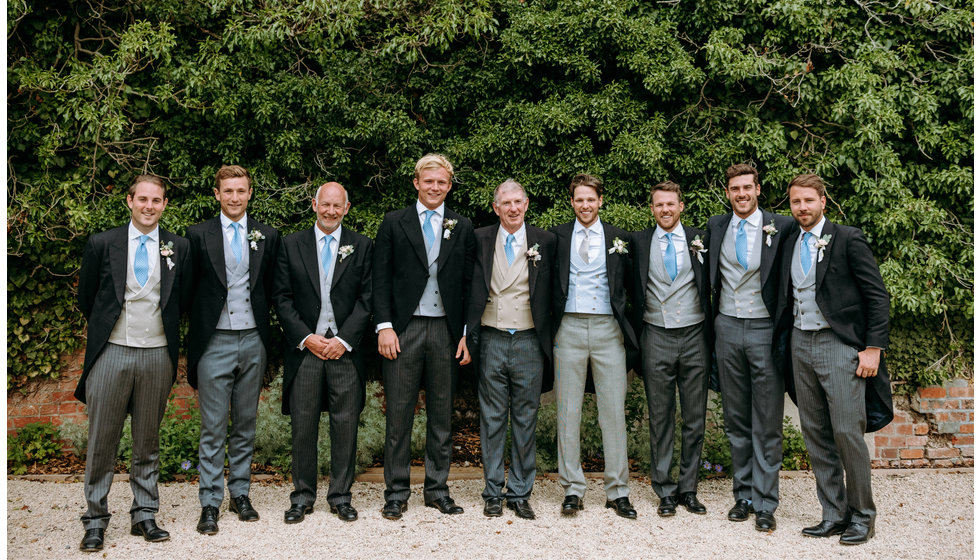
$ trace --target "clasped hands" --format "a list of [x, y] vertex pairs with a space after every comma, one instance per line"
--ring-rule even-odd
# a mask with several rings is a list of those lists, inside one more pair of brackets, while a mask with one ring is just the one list
[[317, 334], [312, 334], [305, 340], [304, 345], [313, 355], [322, 360], [332, 360], [339, 359], [347, 351], [343, 344], [335, 337], [329, 339]]

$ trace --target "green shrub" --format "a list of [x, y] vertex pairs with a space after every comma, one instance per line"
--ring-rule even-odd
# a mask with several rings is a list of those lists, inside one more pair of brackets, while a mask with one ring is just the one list
[[45, 464], [63, 452], [58, 428], [49, 423], [37, 422], [28, 424], [19, 430], [12, 436], [8, 435], [7, 440], [7, 450], [8, 472], [12, 474], [25, 474], [29, 466], [35, 464]]
[[803, 439], [802, 433], [792, 423], [789, 417], [784, 417], [783, 426], [783, 447], [782, 470], [805, 470], [810, 469], [809, 455]]

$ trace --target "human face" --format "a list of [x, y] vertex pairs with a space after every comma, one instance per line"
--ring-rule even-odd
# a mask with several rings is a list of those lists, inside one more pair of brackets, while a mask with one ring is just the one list
[[500, 222], [503, 228], [510, 233], [514, 233], [520, 229], [524, 222], [524, 217], [529, 204], [529, 199], [525, 198], [525, 194], [519, 189], [509, 191], [500, 193], [497, 200], [493, 202], [493, 209], [496, 215], [500, 218]]
[[252, 190], [249, 186], [247, 177], [232, 177], [221, 180], [220, 187], [214, 189], [215, 198], [220, 203], [221, 211], [228, 219], [236, 222], [240, 220], [245, 213], [248, 203], [252, 194]]
[[582, 226], [589, 227], [598, 220], [598, 211], [602, 204], [602, 196], [596, 194], [596, 189], [586, 186], [578, 186], [575, 189], [571, 198], [571, 203], [577, 219]]
[[430, 210], [435, 210], [442, 204], [451, 188], [451, 178], [449, 173], [445, 168], [439, 167], [425, 168], [420, 172], [419, 176], [412, 181], [418, 192], [418, 199], [424, 206]]
[[131, 211], [131, 218], [134, 225], [141, 233], [148, 234], [156, 228], [168, 201], [164, 196], [162, 187], [149, 182], [140, 182], [135, 187], [135, 193], [131, 195], [127, 194], [127, 204]]
[[664, 231], [671, 232], [678, 225], [680, 216], [684, 209], [684, 203], [681, 201], [678, 193], [660, 190], [656, 190], [653, 195], [650, 208], [657, 223]]
[[805, 231], [811, 230], [822, 218], [826, 203], [826, 196], [819, 196], [816, 189], [809, 187], [804, 187], [794, 186], [789, 189], [789, 199], [791, 211], [793, 216]]
[[726, 196], [730, 202], [734, 213], [741, 218], [746, 218], [756, 211], [758, 205], [758, 197], [761, 191], [760, 186], [754, 182], [752, 174], [745, 174], [731, 178], [726, 189]]
[[329, 183], [319, 189], [317, 194], [313, 201], [312, 206], [317, 216], [317, 227], [325, 233], [329, 234], [333, 232], [341, 225], [341, 221], [350, 208], [350, 204], [347, 200], [345, 189], [339, 183]]

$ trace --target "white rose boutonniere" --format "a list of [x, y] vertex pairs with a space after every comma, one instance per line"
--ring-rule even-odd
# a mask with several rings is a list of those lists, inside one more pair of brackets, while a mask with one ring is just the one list
[[354, 252], [354, 246], [350, 244], [342, 246], [338, 249], [339, 260], [342, 261]]
[[608, 250], [608, 254], [614, 254], [612, 253], [623, 254], [628, 254], [628, 243], [617, 237], [613, 241], [613, 246]]
[[767, 234], [766, 241], [766, 246], [771, 246], [773, 236], [778, 235], [778, 230], [775, 226], [774, 220], [771, 220], [769, 224], [763, 227], [763, 231]]
[[536, 243], [527, 250], [525, 254], [528, 260], [533, 263], [536, 268], [537, 262], [541, 260], [541, 256], [539, 252], [539, 245], [540, 244]]
[[253, 229], [247, 236], [247, 240], [249, 241], [250, 249], [255, 252], [258, 248], [258, 241], [264, 240], [265, 236], [257, 229], [253, 228]]
[[815, 246], [818, 251], [818, 262], [821, 262], [824, 256], [824, 252], [830, 241], [832, 237], [829, 233], [820, 238], [816, 241]]
[[160, 251], [161, 256], [164, 257], [169, 270], [174, 268], [175, 264], [170, 257], [174, 256], [173, 243], [172, 241], [168, 241], [168, 242], [161, 244]]
[[444, 231], [443, 234], [443, 238], [447, 240], [451, 238], [452, 232], [454, 228], [457, 224], [457, 220], [453, 219], [445, 219], [443, 223], [443, 227]]
[[704, 264], [703, 253], [706, 253], [707, 251], [700, 236], [697, 236], [691, 241], [690, 246], [691, 250], [696, 254], [699, 263]]

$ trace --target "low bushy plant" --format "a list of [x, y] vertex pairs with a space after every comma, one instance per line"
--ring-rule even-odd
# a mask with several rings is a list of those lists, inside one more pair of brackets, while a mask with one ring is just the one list
[[49, 423], [43, 422], [36, 422], [24, 426], [12, 436], [8, 435], [7, 440], [7, 450], [8, 470], [10, 474], [25, 474], [29, 466], [36, 464], [45, 464], [63, 452], [58, 428]]

